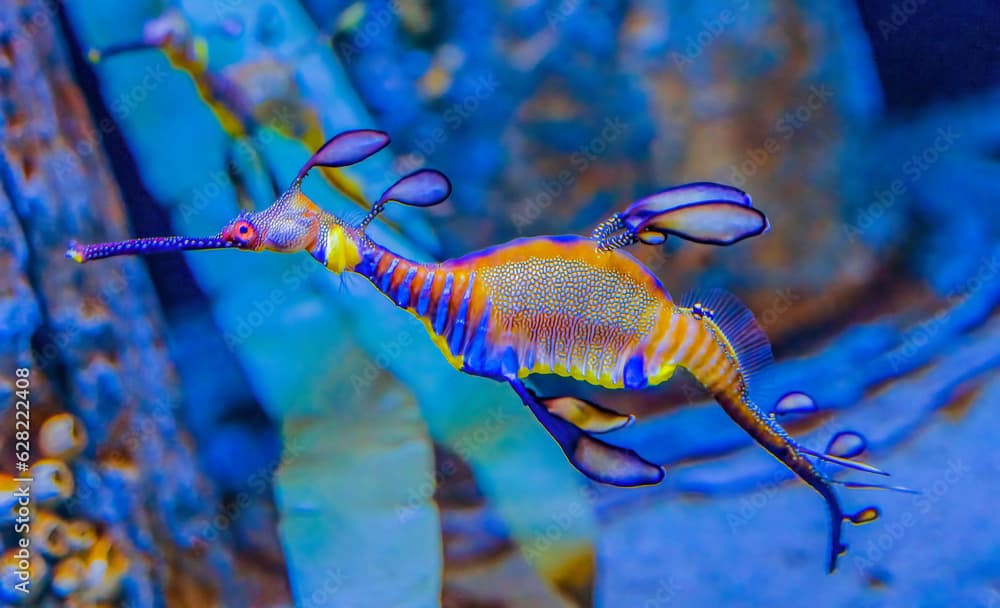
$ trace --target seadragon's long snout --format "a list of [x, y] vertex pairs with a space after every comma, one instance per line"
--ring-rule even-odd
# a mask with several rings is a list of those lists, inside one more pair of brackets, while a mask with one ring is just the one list
[[82, 245], [73, 240], [69, 243], [65, 256], [79, 263], [116, 256], [133, 255], [140, 255], [190, 250], [199, 250], [231, 248], [239, 246], [232, 241], [219, 237], [207, 237], [203, 238], [176, 236], [154, 237], [131, 239], [120, 241]]

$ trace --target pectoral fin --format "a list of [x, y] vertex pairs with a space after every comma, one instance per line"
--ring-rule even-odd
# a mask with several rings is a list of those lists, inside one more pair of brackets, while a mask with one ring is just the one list
[[632, 450], [608, 444], [591, 436], [581, 433], [575, 444], [575, 448], [572, 454], [563, 446], [568, 458], [583, 473], [596, 481], [617, 486], [629, 487], [656, 484], [662, 481], [665, 474], [663, 468], [647, 461]]
[[599, 482], [617, 486], [627, 487], [656, 484], [663, 480], [664, 474], [663, 468], [645, 460], [632, 450], [612, 445], [597, 439], [565, 420], [550, 413], [544, 404], [524, 385], [515, 381], [511, 385], [543, 426], [561, 447], [568, 460], [587, 477]]
[[597, 404], [581, 399], [569, 396], [540, 399], [548, 412], [570, 423], [579, 428], [592, 433], [604, 433], [624, 428], [634, 423], [634, 416], [621, 414]]

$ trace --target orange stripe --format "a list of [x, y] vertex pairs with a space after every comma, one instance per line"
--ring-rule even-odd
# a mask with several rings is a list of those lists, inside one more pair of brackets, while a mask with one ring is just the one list
[[676, 326], [680, 315], [676, 314], [671, 309], [665, 320], [661, 314], [650, 342], [651, 351], [648, 357], [650, 369], [654, 371], [669, 363], [667, 357], [672, 355], [676, 348], [677, 339], [676, 334], [678, 330]]
[[389, 282], [389, 291], [395, 292], [399, 289], [400, 284], [411, 266], [409, 262], [400, 258], [399, 262], [394, 270]]
[[681, 350], [687, 350], [687, 344], [694, 325], [694, 321], [685, 315], [676, 314], [677, 318], [676, 328], [674, 329], [670, 347], [662, 356], [662, 362], [666, 364], [676, 362], [682, 355]]
[[381, 281], [381, 278], [385, 273], [393, 259], [397, 259], [395, 255], [389, 252], [385, 252], [380, 258], [376, 266], [376, 269], [374, 275], [377, 281]]
[[690, 364], [693, 369], [706, 369], [708, 361], [715, 355], [724, 354], [723, 350], [720, 346], [713, 331], [700, 322], [697, 324], [707, 336], [708, 340], [708, 345], [701, 350], [700, 352], [693, 356]]
[[700, 380], [703, 385], [710, 388], [725, 371], [728, 366], [728, 359], [726, 359], [724, 351], [720, 348], [715, 348], [711, 357], [703, 363], [698, 365], [698, 370], [695, 374]]

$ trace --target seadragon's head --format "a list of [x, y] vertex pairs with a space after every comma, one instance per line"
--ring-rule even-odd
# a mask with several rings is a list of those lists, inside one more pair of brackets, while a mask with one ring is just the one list
[[414, 206], [430, 206], [443, 202], [451, 193], [451, 184], [443, 174], [431, 169], [422, 169], [406, 175], [392, 185], [373, 203], [370, 211], [357, 223], [351, 224], [321, 209], [302, 192], [301, 183], [312, 167], [342, 167], [359, 163], [387, 146], [390, 138], [384, 132], [373, 130], [355, 130], [342, 133], [329, 140], [305, 163], [287, 190], [270, 206], [258, 212], [243, 212], [225, 225], [216, 236], [208, 237], [192, 237], [178, 236], [142, 238], [86, 245], [71, 242], [65, 256], [80, 263], [114, 256], [151, 254], [178, 251], [234, 248], [249, 251], [270, 251], [287, 253], [307, 251], [330, 269], [339, 272], [350, 266], [357, 253], [357, 243], [364, 238], [364, 229], [391, 201]]

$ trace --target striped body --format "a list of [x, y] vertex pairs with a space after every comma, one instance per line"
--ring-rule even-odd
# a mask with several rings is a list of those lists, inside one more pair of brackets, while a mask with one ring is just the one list
[[710, 390], [738, 384], [738, 366], [723, 336], [705, 319], [696, 319], [688, 309], [677, 307], [656, 277], [630, 255], [622, 251], [598, 252], [590, 239], [572, 236], [522, 239], [438, 264], [423, 264], [406, 260], [379, 246], [365, 247], [355, 268], [398, 305], [423, 320], [437, 345], [457, 369], [494, 378], [552, 373], [610, 388], [635, 389], [669, 380], [677, 364], [690, 369]]

